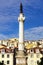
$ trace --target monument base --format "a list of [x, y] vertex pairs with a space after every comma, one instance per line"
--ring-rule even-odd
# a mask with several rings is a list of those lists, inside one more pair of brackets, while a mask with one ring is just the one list
[[16, 65], [26, 65], [26, 57], [23, 51], [18, 51], [16, 57]]

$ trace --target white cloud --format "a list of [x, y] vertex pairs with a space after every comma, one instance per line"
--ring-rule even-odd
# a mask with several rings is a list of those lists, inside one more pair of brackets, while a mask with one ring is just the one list
[[19, 37], [15, 34], [11, 34], [7, 35], [3, 34], [0, 34], [0, 40], [4, 40], [12, 38], [17, 38]]
[[[43, 4], [42, 6], [43, 2], [42, 0], [0, 0], [0, 23], [2, 23], [2, 24], [6, 22], [9, 22], [14, 21], [14, 23], [17, 19], [18, 12], [19, 10], [18, 11], [19, 7], [21, 1], [22, 2], [24, 7], [26, 8], [24, 8], [27, 12], [28, 14], [28, 8], [27, 10], [28, 6], [29, 5], [33, 7], [31, 8], [36, 8], [34, 7], [38, 8], [42, 8], [39, 10], [43, 9]], [[25, 39], [29, 40], [30, 39], [38, 39], [43, 38], [43, 27], [34, 27], [36, 28], [32, 28], [25, 31]], [[12, 34], [8, 35], [0, 34], [0, 39], [3, 39], [11, 37], [17, 37], [19, 35], [17, 34], [18, 35]], [[6, 24], [2, 25], [0, 27], [0, 33], [1, 31], [2, 30], [6, 30], [4, 31], [9, 30], [11, 31], [12, 28], [9, 28], [11, 27], [7, 25], [6, 27]], [[28, 15], [32, 17], [33, 17], [33, 15]], [[26, 6], [26, 4], [27, 4], [27, 5]], [[35, 17], [36, 16], [34, 16], [34, 17]], [[29, 17], [28, 16], [28, 18], [29, 18]]]
[[[14, 3], [16, 7], [18, 4], [17, 3], [21, 2], [19, 0], [15, 1], [17, 0], [0, 0], [0, 8], [10, 7], [14, 6]], [[3, 4], [3, 5], [2, 6], [2, 4]]]
[[[0, 15], [0, 22], [4, 22], [4, 23], [9, 21], [10, 23], [12, 20], [17, 20], [17, 16], [12, 16], [8, 15], [6, 16]], [[14, 21], [14, 22], [15, 22], [16, 21]]]
[[7, 39], [7, 36], [3, 34], [0, 34], [0, 40]]
[[30, 40], [37, 40], [43, 38], [43, 27], [33, 27], [35, 28], [31, 28], [27, 30], [25, 30], [25, 39]]
[[[19, 10], [20, 2], [22, 2], [24, 7], [25, 7], [26, 10], [29, 10], [27, 9], [28, 5], [29, 5], [34, 8], [35, 7], [40, 7], [42, 9], [43, 8], [42, 3], [43, 5], [42, 0], [27, 0], [29, 1], [25, 0], [0, 0], [0, 22], [4, 22], [2, 21], [6, 22], [12, 20], [17, 20], [17, 15]], [[30, 14], [29, 16], [31, 16]], [[27, 5], [26, 6], [26, 4], [27, 4]], [[15, 15], [14, 16], [14, 14], [15, 14]], [[32, 17], [33, 17], [33, 16], [32, 15]]]
[[[27, 30], [23, 31], [26, 32], [24, 34], [25, 40], [38, 40], [43, 38], [43, 26], [41, 27], [37, 27], [31, 28]], [[0, 39], [5, 39], [14, 38], [18, 38], [18, 33], [16, 34], [10, 34], [8, 35], [0, 34]]]

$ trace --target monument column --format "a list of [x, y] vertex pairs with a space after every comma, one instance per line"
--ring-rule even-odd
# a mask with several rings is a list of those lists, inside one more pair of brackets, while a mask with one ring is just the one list
[[22, 2], [20, 5], [20, 14], [18, 18], [19, 24], [19, 39], [18, 50], [22, 50], [23, 52], [24, 48], [24, 44], [23, 46], [24, 40], [24, 22], [25, 18], [23, 14], [22, 6]]
[[19, 24], [19, 40], [18, 47], [18, 51], [16, 57], [16, 65], [26, 65], [26, 58], [24, 52], [24, 22], [25, 18], [23, 12], [22, 2], [20, 5], [20, 14], [18, 18]]

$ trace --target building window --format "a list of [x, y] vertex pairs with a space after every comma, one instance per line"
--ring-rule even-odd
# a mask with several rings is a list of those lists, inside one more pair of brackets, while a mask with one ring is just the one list
[[39, 49], [36, 49], [36, 53], [39, 53]]
[[7, 41], [7, 45], [8, 47], [8, 43]]
[[34, 64], [34, 60], [31, 60], [31, 64], [33, 65]]
[[9, 58], [9, 54], [7, 54], [7, 58]]
[[9, 60], [8, 59], [7, 64], [9, 64]]
[[2, 60], [3, 65], [4, 64], [4, 60]]
[[5, 49], [3, 49], [2, 48], [1, 53], [5, 53]]
[[37, 64], [39, 64], [39, 60], [37, 60]]
[[33, 58], [34, 54], [32, 52], [31, 54], [31, 58]]
[[4, 58], [4, 54], [2, 54], [2, 58]]
[[31, 48], [30, 53], [34, 53], [34, 50], [32, 49]]
[[37, 54], [37, 58], [39, 58], [39, 54]]

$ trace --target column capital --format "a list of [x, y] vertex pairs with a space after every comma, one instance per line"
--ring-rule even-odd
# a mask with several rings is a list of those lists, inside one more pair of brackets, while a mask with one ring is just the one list
[[25, 18], [23, 14], [24, 13], [20, 13], [19, 18], [18, 16], [18, 21], [24, 22]]

